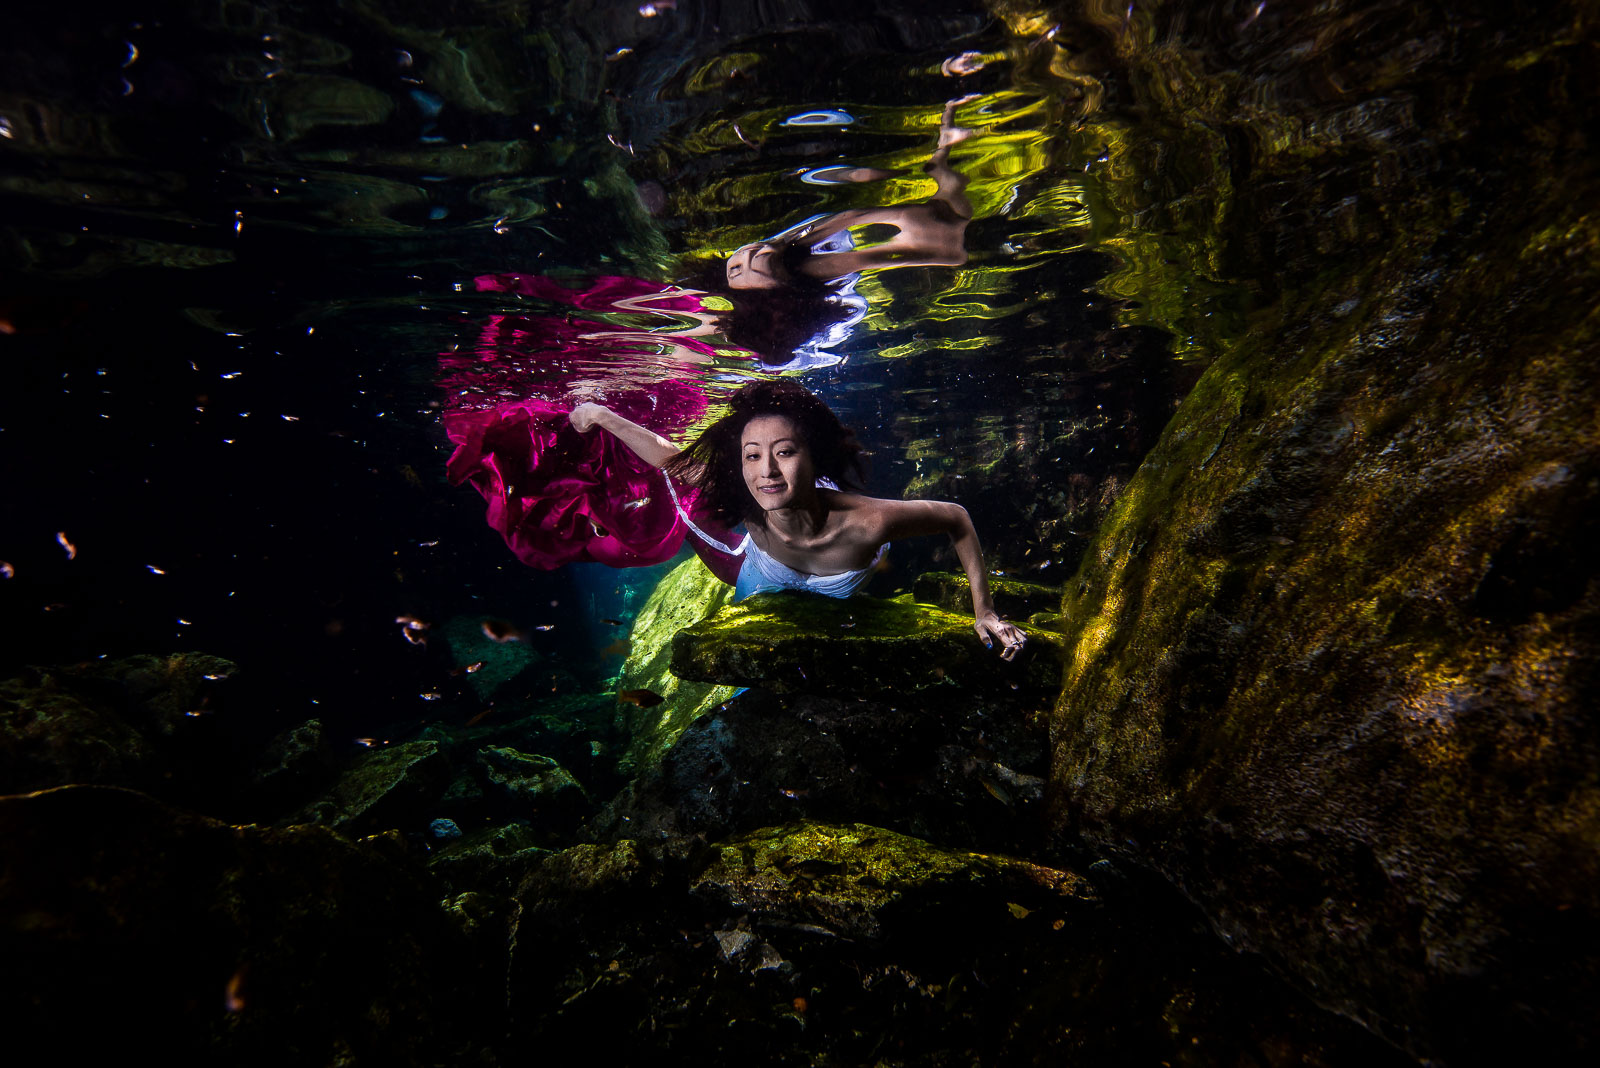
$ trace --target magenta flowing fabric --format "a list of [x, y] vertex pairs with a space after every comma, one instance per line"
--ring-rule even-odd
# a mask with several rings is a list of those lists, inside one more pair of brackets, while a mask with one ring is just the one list
[[[652, 341], [650, 330], [616, 330], [603, 323], [556, 315], [491, 315], [472, 349], [442, 355], [440, 384], [448, 391], [442, 423], [455, 449], [446, 467], [451, 484], [470, 483], [487, 502], [486, 519], [522, 563], [547, 570], [575, 562], [597, 562], [619, 567], [655, 564], [671, 558], [682, 545], [688, 529], [673, 504], [662, 472], [643, 462], [611, 434], [598, 429], [585, 434], [572, 429], [567, 416], [579, 404], [591, 399], [666, 437], [696, 424], [708, 409], [704, 385], [691, 374], [692, 368], [669, 358], [632, 351]], [[514, 292], [584, 310], [637, 313], [701, 310], [698, 296], [636, 279], [605, 276], [581, 292], [532, 275], [490, 275], [475, 280], [481, 291]], [[741, 561], [692, 537], [691, 542], [719, 578], [733, 584]], [[680, 498], [698, 525], [727, 545], [732, 536], [694, 508], [694, 494], [679, 487]], [[674, 338], [673, 345], [711, 354], [719, 351], [697, 338]]]

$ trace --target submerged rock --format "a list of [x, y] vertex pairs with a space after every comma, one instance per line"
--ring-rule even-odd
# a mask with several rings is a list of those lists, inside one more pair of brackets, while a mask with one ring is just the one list
[[496, 641], [485, 634], [483, 616], [456, 616], [448, 620], [440, 629], [457, 670], [473, 669], [466, 676], [469, 685], [480, 700], [488, 701], [540, 660], [540, 656], [523, 641]]
[[569, 772], [551, 757], [525, 753], [506, 747], [490, 746], [480, 751], [476, 759], [483, 770], [489, 790], [498, 795], [504, 806], [536, 821], [543, 831], [559, 833], [574, 827], [591, 808], [587, 792]]
[[714, 576], [696, 556], [675, 567], [659, 582], [636, 617], [629, 635], [630, 652], [616, 686], [617, 692], [649, 692], [662, 700], [651, 704], [618, 702], [617, 717], [630, 740], [621, 763], [625, 772], [650, 768], [689, 724], [734, 695], [733, 687], [682, 678], [671, 670], [673, 639], [679, 630], [710, 617], [731, 601], [732, 589]]
[[909, 696], [892, 704], [810, 695], [777, 695], [752, 689], [691, 725], [657, 766], [642, 774], [591, 822], [590, 831], [605, 837], [634, 837], [653, 850], [681, 851], [689, 840], [711, 840], [801, 818], [841, 821], [863, 820], [941, 842], [988, 848], [1027, 849], [1042, 837], [1040, 811], [1048, 756], [1043, 726], [1015, 701], [965, 698], [956, 703], [934, 703]]
[[269, 811], [282, 811], [282, 806], [304, 803], [306, 795], [327, 784], [336, 771], [333, 752], [320, 719], [311, 719], [274, 737], [268, 744], [251, 776], [251, 792], [256, 803]]
[[975, 694], [1018, 691], [1025, 695], [1046, 695], [1058, 690], [1061, 666], [1059, 638], [1028, 627], [1029, 647], [1014, 662], [1001, 661], [994, 650], [986, 649], [974, 631], [971, 618], [929, 607], [863, 597], [841, 600], [798, 593], [758, 594], [678, 633], [673, 642], [671, 669], [679, 677], [763, 688], [781, 693], [833, 693], [882, 700], [948, 687]]
[[1221, 946], [1165, 888], [1125, 881], [1103, 891], [1073, 872], [998, 855], [949, 850], [870, 825], [801, 823], [759, 830], [715, 845], [681, 863], [657, 863], [635, 842], [576, 847], [548, 858], [519, 888], [509, 975], [514, 1046], [571, 1045], [604, 1033], [609, 1060], [636, 1064], [917, 1065], [1064, 1063], [1339, 1064], [1395, 1065], [1403, 1060], [1353, 1025], [1320, 1012]]
[[[19, 1050], [47, 1051], [55, 1063], [99, 1063], [125, 1059], [128, 1048], [159, 1048], [168, 1063], [221, 1063], [243, 1065], [363, 1063], [409, 1065], [462, 1062], [486, 1000], [471, 983], [465, 940], [444, 916], [418, 873], [322, 827], [233, 826], [166, 807], [140, 793], [116, 788], [74, 786], [0, 800], [0, 957], [0, 997], [11, 1009], [10, 1039]], [[87, 1006], [93, 1006], [94, 1026], [84, 1025]]]
[[462, 833], [458, 828], [455, 837], [437, 847], [427, 860], [428, 870], [455, 892], [484, 891], [509, 896], [532, 867], [551, 854], [541, 843], [542, 839], [528, 823], [519, 822]]
[[69, 684], [113, 706], [129, 723], [155, 737], [170, 736], [192, 726], [194, 720], [216, 712], [220, 686], [238, 670], [233, 661], [203, 653], [189, 652], [162, 656], [145, 654], [110, 660], [90, 662], [56, 670]]
[[924, 841], [866, 824], [830, 825], [806, 822], [756, 831], [724, 843], [692, 884], [692, 892], [726, 909], [749, 915], [758, 924], [794, 927], [813, 933], [868, 940], [914, 937], [918, 929], [937, 938], [945, 932], [927, 927], [935, 915], [947, 923], [983, 904], [999, 908], [1019, 897], [1027, 901], [1024, 912], [1042, 908], [1071, 911], [1096, 900], [1091, 885], [1081, 876], [1002, 856], [939, 849]]
[[[1059, 611], [1062, 591], [1059, 587], [990, 576], [988, 582], [998, 615], [1007, 620], [1023, 621], [1042, 613], [1054, 614]], [[970, 613], [972, 604], [970, 583], [964, 574], [948, 572], [926, 572], [917, 577], [913, 586], [913, 596], [918, 603], [929, 604], [957, 614]]]
[[0, 681], [0, 793], [21, 793], [74, 783], [140, 786], [159, 779], [155, 748], [142, 734], [115, 713], [85, 702], [45, 675], [34, 684], [22, 678]]
[[450, 768], [436, 741], [422, 740], [376, 749], [364, 754], [340, 775], [325, 797], [312, 802], [285, 823], [321, 823], [352, 833], [367, 833], [383, 829], [422, 827], [431, 816], [430, 810], [448, 778]]

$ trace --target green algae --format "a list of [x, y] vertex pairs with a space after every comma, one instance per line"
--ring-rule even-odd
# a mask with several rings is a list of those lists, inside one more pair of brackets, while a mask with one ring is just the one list
[[[1042, 612], [1053, 614], [1059, 609], [1062, 593], [1061, 588], [990, 575], [987, 581], [996, 610], [1002, 618], [1024, 620]], [[951, 612], [971, 611], [971, 588], [965, 574], [950, 572], [927, 572], [917, 577], [913, 586], [913, 597], [920, 603], [930, 604]]]
[[647, 691], [663, 699], [656, 705], [618, 703], [618, 717], [630, 740], [620, 764], [625, 769], [642, 770], [657, 763], [689, 724], [734, 696], [733, 687], [680, 678], [671, 669], [673, 636], [680, 630], [713, 615], [729, 601], [733, 592], [694, 556], [673, 568], [656, 586], [634, 620], [629, 634], [630, 652], [615, 686], [618, 692]]
[[976, 694], [997, 690], [1022, 690], [1030, 694], [1053, 692], [1058, 684], [1058, 644], [1053, 635], [1023, 627], [1031, 640], [1027, 651], [1015, 662], [1004, 662], [977, 637], [970, 617], [932, 607], [860, 596], [844, 600], [793, 592], [758, 594], [680, 632], [673, 642], [671, 671], [683, 678], [761, 687], [780, 693], [835, 693], [875, 700], [907, 696], [938, 688]]
[[897, 922], [896, 909], [927, 909], [930, 899], [963, 895], [975, 890], [996, 910], [1006, 908], [1006, 893], [1023, 888], [1085, 903], [1096, 898], [1087, 881], [1075, 874], [1000, 855], [943, 849], [923, 840], [866, 824], [835, 825], [805, 822], [761, 829], [722, 843], [693, 883], [694, 892], [736, 910], [755, 914], [762, 922], [808, 923], [845, 937], [867, 939], [883, 938], [886, 927]]

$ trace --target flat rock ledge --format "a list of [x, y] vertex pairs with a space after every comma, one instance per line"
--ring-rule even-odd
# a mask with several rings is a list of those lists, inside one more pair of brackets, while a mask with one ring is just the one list
[[1016, 662], [1004, 662], [975, 635], [971, 618], [928, 606], [862, 597], [839, 600], [795, 592], [760, 594], [679, 631], [672, 642], [671, 673], [683, 679], [760, 688], [779, 693], [846, 693], [870, 699], [953, 687], [966, 694], [1000, 691], [1051, 694], [1059, 687], [1062, 667], [1060, 638], [1050, 633], [1025, 626], [1029, 645]]

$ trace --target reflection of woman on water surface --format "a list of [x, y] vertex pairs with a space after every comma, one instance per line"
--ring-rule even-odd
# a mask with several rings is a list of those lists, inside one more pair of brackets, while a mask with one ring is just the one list
[[[737, 290], [768, 290], [782, 288], [818, 288], [868, 270], [915, 266], [959, 266], [966, 263], [965, 230], [974, 212], [964, 192], [967, 180], [948, 165], [949, 148], [971, 134], [953, 124], [953, 114], [960, 100], [945, 105], [936, 149], [924, 169], [938, 183], [933, 198], [921, 204], [850, 210], [810, 220], [770, 239], [742, 246], [729, 257], [725, 269], [727, 286]], [[812, 173], [829, 183], [869, 181], [890, 177], [890, 171], [842, 166]], [[858, 248], [849, 231], [872, 226], [892, 227], [894, 233], [884, 240]]]
[[802, 589], [838, 597], [848, 597], [868, 579], [889, 541], [909, 537], [948, 534], [971, 585], [976, 631], [988, 646], [998, 639], [1004, 659], [1010, 660], [1026, 641], [1023, 632], [997, 616], [988, 588], [978, 536], [965, 509], [951, 502], [878, 499], [835, 488], [854, 484], [860, 473], [860, 445], [823, 402], [790, 380], [779, 380], [746, 384], [730, 397], [731, 411], [683, 450], [651, 431], [599, 404], [582, 404], [571, 413], [571, 426], [584, 433], [601, 426], [644, 461], [700, 491], [699, 507], [729, 527], [743, 521], [748, 534], [736, 549], [716, 541], [691, 524], [694, 533], [719, 551], [742, 556], [736, 583], [736, 599], [767, 590]]

